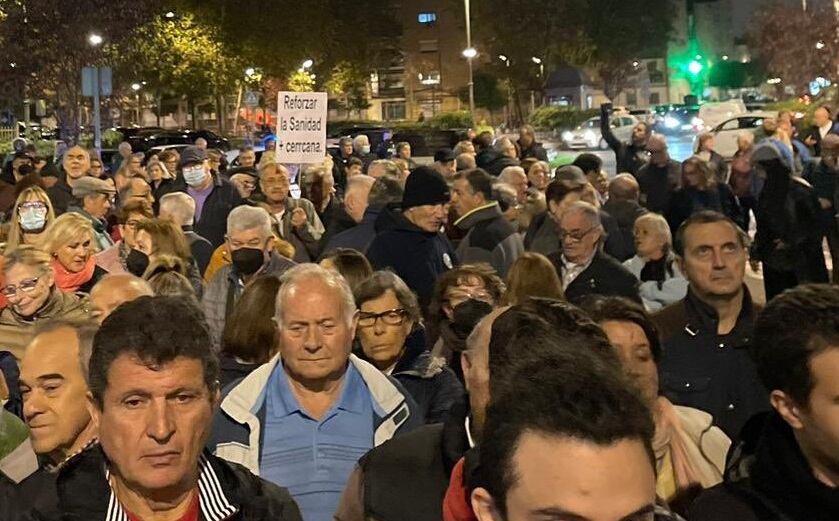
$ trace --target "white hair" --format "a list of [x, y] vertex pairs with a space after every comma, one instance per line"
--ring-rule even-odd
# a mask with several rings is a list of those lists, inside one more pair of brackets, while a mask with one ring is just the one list
[[649, 223], [656, 233], [660, 234], [665, 240], [667, 246], [672, 248], [672, 233], [666, 219], [660, 214], [649, 212], [638, 217], [635, 222], [634, 227], [636, 227], [641, 224]]
[[514, 178], [515, 174], [519, 174], [526, 178], [526, 174], [523, 168], [519, 166], [508, 166], [503, 169], [498, 177], [498, 181], [504, 183], [509, 184], [513, 184], [515, 180]]
[[283, 326], [282, 322], [284, 305], [292, 293], [302, 281], [317, 280], [330, 288], [329, 294], [340, 296], [345, 322], [350, 326], [357, 310], [352, 290], [344, 277], [335, 271], [324, 268], [317, 264], [306, 263], [295, 266], [284, 273], [281, 278], [281, 286], [276, 298], [275, 322], [280, 330]]
[[230, 235], [233, 233], [256, 228], [259, 228], [263, 239], [266, 239], [272, 236], [271, 217], [265, 209], [258, 207], [243, 205], [232, 210], [228, 216], [227, 223], [227, 234]]
[[160, 200], [160, 212], [171, 215], [179, 226], [190, 226], [194, 224], [195, 206], [195, 200], [187, 194], [182, 192], [174, 192], [162, 196]]
[[592, 226], [600, 227], [602, 231], [602, 226], [599, 209], [588, 202], [580, 201], [576, 201], [568, 206], [563, 213], [562, 216], [563, 217], [572, 213], [580, 213], [585, 216]]
[[376, 179], [367, 175], [357, 175], [348, 179], [344, 195], [346, 199], [350, 194], [360, 190], [365, 190], [369, 192]]
[[363, 144], [370, 145], [370, 141], [367, 135], [363, 134], [359, 134], [352, 140], [354, 150], [360, 148]]

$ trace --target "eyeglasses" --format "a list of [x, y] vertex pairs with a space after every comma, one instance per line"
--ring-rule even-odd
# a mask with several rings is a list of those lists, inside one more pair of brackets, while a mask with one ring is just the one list
[[5, 285], [0, 291], [5, 297], [9, 298], [14, 297], [17, 293], [19, 291], [26, 293], [32, 292], [37, 285], [42, 275], [40, 276], [22, 280], [17, 286], [13, 285]]
[[559, 232], [559, 236], [561, 241], [565, 241], [567, 239], [577, 242], [581, 241], [590, 233], [595, 230], [599, 228], [599, 226], [595, 225], [586, 230], [582, 231], [574, 232], [568, 232], [561, 230]]
[[358, 327], [366, 328], [374, 326], [377, 320], [381, 319], [384, 324], [396, 326], [401, 325], [407, 317], [407, 310], [400, 308], [396, 308], [379, 313], [359, 312]]
[[27, 201], [29, 202], [24, 202], [19, 205], [19, 210], [23, 211], [24, 210], [47, 210], [47, 206], [44, 202], [36, 201]]

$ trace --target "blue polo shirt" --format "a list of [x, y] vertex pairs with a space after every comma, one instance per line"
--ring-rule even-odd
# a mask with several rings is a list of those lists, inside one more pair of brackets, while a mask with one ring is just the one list
[[303, 410], [292, 392], [283, 366], [279, 362], [269, 378], [266, 397], [266, 412], [260, 466], [261, 477], [287, 488], [296, 501], [305, 521], [331, 521], [346, 483], [358, 459], [373, 447], [373, 408], [370, 395], [365, 382], [351, 362], [348, 366], [339, 400], [320, 420], [313, 419]]

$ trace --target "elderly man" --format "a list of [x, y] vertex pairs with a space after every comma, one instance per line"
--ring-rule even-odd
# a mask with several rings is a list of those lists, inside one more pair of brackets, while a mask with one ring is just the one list
[[692, 215], [680, 227], [676, 235], [675, 246], [680, 270], [689, 281], [688, 293], [684, 300], [665, 308], [653, 317], [661, 335], [664, 355], [658, 367], [662, 376], [662, 391], [673, 403], [703, 410], [712, 415], [716, 424], [732, 439], [736, 439], [742, 427], [751, 416], [768, 408], [767, 393], [759, 383], [756, 371], [748, 352], [753, 334], [753, 323], [762, 308], [753, 304], [748, 289], [744, 283], [748, 238], [733, 221], [718, 212], [704, 211]]
[[364, 134], [359, 134], [352, 140], [352, 146], [355, 154], [363, 163], [363, 171], [366, 172], [370, 164], [376, 159], [376, 155], [371, 150], [371, 144], [368, 136]]
[[681, 164], [670, 158], [666, 141], [663, 136], [655, 135], [649, 138], [646, 149], [650, 154], [650, 159], [648, 163], [638, 169], [636, 176], [640, 190], [640, 203], [650, 211], [664, 215], [669, 212], [673, 195], [681, 185]]
[[351, 354], [358, 316], [351, 290], [341, 275], [311, 263], [292, 268], [283, 277], [277, 300], [275, 321], [278, 327], [280, 352], [270, 362], [258, 368], [232, 389], [222, 402], [220, 411], [216, 416], [210, 445], [218, 456], [240, 463], [267, 480], [288, 486], [307, 521], [331, 521], [340, 496], [356, 460], [372, 448], [421, 424], [414, 404], [395, 380]]
[[105, 218], [112, 206], [115, 190], [112, 184], [93, 177], [87, 176], [76, 181], [72, 191], [73, 195], [79, 204], [69, 206], [66, 210], [81, 214], [91, 222], [94, 233], [95, 251], [103, 251], [113, 246], [114, 242], [108, 233]]
[[452, 176], [456, 173], [456, 157], [450, 148], [437, 150], [434, 155], [434, 159], [433, 168], [447, 180], [450, 180]]
[[270, 163], [261, 168], [259, 182], [265, 205], [271, 216], [273, 221], [272, 225], [277, 235], [294, 246], [295, 250], [294, 262], [310, 262], [318, 258], [319, 248], [319, 241], [324, 231], [324, 227], [312, 203], [306, 199], [292, 199], [290, 195], [290, 180], [288, 171], [282, 164]]
[[493, 178], [480, 168], [463, 172], [459, 172], [455, 175], [452, 187], [452, 204], [460, 218], [453, 224], [466, 234], [459, 244], [456, 253], [459, 260], [464, 264], [489, 263], [501, 277], [505, 277], [510, 267], [524, 250], [522, 238], [505, 218], [497, 202], [493, 198]]
[[186, 194], [179, 192], [163, 195], [160, 201], [159, 217], [164, 220], [171, 221], [183, 231], [189, 243], [192, 256], [195, 260], [201, 273], [205, 272], [214, 251], [212, 244], [205, 238], [196, 233], [194, 229], [195, 201]]
[[601, 251], [600, 244], [605, 237], [598, 209], [589, 203], [579, 201], [569, 205], [559, 218], [559, 234], [562, 250], [548, 255], [560, 276], [566, 297], [570, 302], [578, 303], [587, 295], [622, 296], [641, 302], [638, 291], [638, 279], [616, 260]]
[[352, 137], [342, 137], [339, 141], [337, 151], [331, 153], [333, 161], [332, 173], [337, 187], [342, 190], [346, 187], [346, 183], [349, 176], [346, 171], [349, 167], [350, 160], [359, 161], [358, 169], [360, 174], [363, 168], [363, 165], [354, 154]]
[[120, 204], [124, 204], [136, 200], [145, 201], [148, 205], [153, 206], [155, 202], [155, 199], [151, 185], [143, 177], [130, 177], [127, 181], [124, 187], [119, 193]]
[[175, 185], [175, 191], [187, 193], [195, 202], [195, 223], [194, 228], [197, 233], [205, 238], [216, 248], [224, 242], [224, 237], [228, 215], [232, 209], [242, 204], [242, 200], [234, 186], [221, 176], [213, 174], [210, 169], [206, 151], [195, 146], [185, 147], [181, 154], [179, 165], [182, 173]]
[[58, 182], [47, 191], [54, 209], [56, 216], [66, 212], [68, 207], [73, 203], [75, 199], [71, 192], [73, 188], [79, 180], [87, 176], [90, 166], [90, 156], [87, 150], [79, 146], [73, 146], [66, 150], [63, 156], [62, 165], [62, 173], [59, 177]]
[[527, 176], [523, 168], [519, 166], [509, 166], [504, 168], [498, 178], [499, 182], [512, 186], [516, 189], [517, 197], [517, 203], [521, 205], [525, 204], [527, 201], [527, 195], [528, 183]]
[[367, 206], [358, 225], [337, 234], [327, 243], [323, 251], [328, 252], [340, 248], [349, 248], [366, 253], [377, 234], [392, 227], [394, 211], [389, 206], [399, 204], [403, 197], [403, 185], [395, 178], [391, 176], [383, 176], [375, 181], [371, 186]]
[[93, 288], [90, 294], [91, 314], [100, 324], [120, 305], [143, 296], [153, 296], [154, 292], [147, 281], [129, 273], [106, 274]]
[[40, 468], [19, 484], [16, 510], [22, 519], [59, 519], [61, 510], [57, 502], [56, 479], [60, 470], [71, 465], [96, 441], [97, 429], [86, 404], [88, 395], [87, 369], [97, 324], [85, 322], [55, 321], [44, 325], [36, 331], [22, 358], [19, 384], [24, 404], [24, 418], [29, 428], [32, 446], [40, 461]]
[[219, 363], [214, 353], [207, 349], [209, 335], [199, 309], [179, 297], [144, 297], [119, 307], [105, 322], [95, 336], [89, 367], [90, 394], [86, 404], [99, 430], [100, 445], [85, 451], [59, 471], [58, 502], [61, 518], [143, 520], [155, 519], [208, 520], [297, 521], [301, 519], [298, 509], [286, 491], [212, 455], [204, 449], [214, 409], [218, 402]]
[[222, 267], [212, 277], [201, 301], [209, 326], [214, 345], [219, 347], [226, 319], [248, 282], [258, 275], [280, 275], [294, 265], [293, 261], [279, 255], [274, 249], [275, 238], [272, 232], [271, 218], [263, 208], [242, 206], [233, 210], [228, 218], [226, 244], [233, 262]]
[[[340, 233], [355, 227], [362, 221], [364, 213], [368, 206], [370, 190], [377, 179], [367, 175], [358, 175], [348, 180], [343, 200], [342, 205], [330, 222], [321, 238], [322, 252], [326, 254], [331, 239]], [[371, 172], [374, 167], [371, 165]]]
[[637, 180], [630, 174], [624, 173], [618, 175], [610, 181], [608, 191], [609, 196], [607, 201], [601, 208], [615, 219], [627, 253], [632, 257], [636, 251], [633, 231], [635, 222], [638, 217], [648, 212], [639, 204], [640, 190]]
[[444, 178], [436, 171], [428, 167], [417, 167], [408, 178], [402, 202], [402, 212], [395, 227], [377, 235], [367, 251], [368, 258], [375, 269], [391, 268], [417, 293], [421, 307], [425, 310], [430, 302], [434, 283], [440, 275], [458, 264], [457, 258], [450, 242], [439, 230], [447, 222], [450, 199], [450, 190]]

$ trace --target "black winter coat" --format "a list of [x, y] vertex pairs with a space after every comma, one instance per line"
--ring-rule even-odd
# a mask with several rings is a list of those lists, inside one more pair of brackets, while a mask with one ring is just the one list
[[603, 206], [602, 210], [612, 216], [616, 221], [619, 233], [628, 252], [628, 257], [619, 260], [624, 261], [634, 256], [636, 252], [634, 237], [634, 225], [637, 218], [648, 212], [639, 203], [633, 200], [618, 200], [610, 198]]
[[476, 164], [478, 168], [481, 168], [494, 177], [498, 177], [504, 169], [509, 166], [519, 166], [519, 161], [498, 152], [491, 148], [483, 150], [476, 155]]
[[703, 191], [690, 187], [686, 187], [676, 192], [672, 198], [669, 210], [666, 215], [671, 230], [676, 231], [682, 223], [694, 213], [705, 210], [713, 210], [728, 216], [741, 228], [746, 228], [742, 209], [728, 184], [718, 182], [715, 189]]
[[811, 467], [803, 455], [790, 428], [776, 412], [767, 415], [762, 431], [754, 444], [747, 440], [733, 448], [724, 481], [700, 495], [691, 507], [689, 519], [693, 521], [834, 521], [839, 519], [839, 491], [824, 484], [815, 478]]
[[640, 168], [636, 175], [640, 190], [640, 204], [649, 211], [665, 215], [669, 212], [672, 199], [681, 185], [681, 164], [673, 160], [669, 160], [665, 166], [659, 166], [652, 163], [648, 163]]
[[[625, 297], [640, 303], [638, 279], [619, 262], [605, 253], [597, 251], [590, 265], [571, 282], [565, 290], [566, 299], [571, 303], [579, 304], [582, 299], [588, 295], [617, 296]], [[564, 268], [561, 252], [556, 252], [548, 256], [561, 279]]]
[[[227, 218], [231, 210], [241, 205], [243, 201], [235, 187], [227, 180], [218, 175], [213, 175], [213, 189], [205, 201], [199, 221], [194, 224], [194, 231], [209, 241], [214, 249], [223, 244], [227, 227]], [[167, 187], [168, 193], [177, 191], [188, 193], [188, 189], [184, 179], [180, 178]]]

